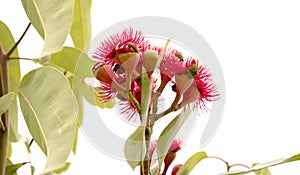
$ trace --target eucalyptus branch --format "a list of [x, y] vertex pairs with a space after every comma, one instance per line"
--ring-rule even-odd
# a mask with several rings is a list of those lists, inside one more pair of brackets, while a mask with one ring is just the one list
[[[9, 92], [9, 88], [8, 63], [9, 57], [15, 50], [24, 37], [28, 30], [31, 24], [32, 23], [29, 23], [26, 28], [25, 30], [19, 39], [7, 53], [6, 55], [1, 45], [0, 46], [0, 61], [1, 81], [1, 92], [0, 96], [2, 96], [8, 93]], [[1, 117], [1, 119], [3, 123], [5, 128], [5, 132], [0, 131], [0, 174], [3, 175], [5, 174], [6, 163], [8, 147], [10, 130], [10, 120], [9, 111], [7, 110]]]
[[171, 105], [168, 109], [163, 112], [159, 114], [155, 115], [155, 121], [156, 121], [162, 117], [170, 113], [178, 110], [182, 108], [184, 106], [180, 106], [179, 108], [178, 104], [180, 100], [181, 96], [180, 93], [176, 93], [176, 96], [173, 101]]
[[229, 172], [230, 168], [229, 162], [228, 162], [223, 159], [219, 157], [213, 156], [209, 156], [206, 158], [216, 159], [222, 161], [226, 166], [226, 171]]
[[213, 156], [209, 156], [206, 158], [210, 158], [219, 160], [223, 162], [226, 166], [226, 169], [228, 173], [232, 167], [239, 166], [246, 167], [244, 168], [250, 169], [250, 167], [246, 165], [238, 163], [234, 164], [232, 164], [230, 165], [228, 161], [226, 161], [223, 159], [219, 157]]
[[[1, 117], [2, 123], [3, 121], [4, 128], [2, 128], [6, 131], [0, 131], [0, 174], [3, 175], [5, 174], [6, 160], [7, 155], [9, 138], [10, 128], [10, 124], [9, 111], [7, 110]], [[7, 59], [8, 61], [8, 55], [5, 54], [2, 48], [2, 46], [0, 46], [0, 60], [1, 82], [1, 92], [0, 96], [2, 96], [8, 93], [9, 91], [9, 85], [8, 68], [8, 64]]]
[[8, 56], [10, 56], [17, 47], [22, 40], [23, 38], [27, 32], [31, 24], [32, 23], [29, 23], [26, 28], [25, 30], [19, 39], [7, 53]]
[[238, 163], [236, 164], [234, 164], [230, 165], [230, 168], [229, 169], [233, 168], [232, 167], [239, 166], [246, 167], [244, 168], [250, 169], [250, 167], [246, 165]]

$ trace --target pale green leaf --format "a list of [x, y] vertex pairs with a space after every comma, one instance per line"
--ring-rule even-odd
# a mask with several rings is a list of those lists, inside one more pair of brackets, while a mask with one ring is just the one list
[[[19, 88], [20, 82], [20, 67], [19, 60], [9, 60], [8, 66], [9, 68], [9, 80], [10, 92], [15, 92], [13, 93], [17, 94]], [[10, 118], [10, 141], [12, 142], [16, 142], [19, 140], [18, 125], [18, 111], [17, 98], [16, 96], [11, 104], [9, 112]], [[1, 32], [0, 38], [0, 42], [4, 50], [4, 51], [8, 52], [13, 46], [15, 43], [14, 39], [8, 27], [1, 21], [0, 22], [0, 34]], [[11, 56], [16, 57], [18, 56], [18, 51], [19, 50], [15, 49]]]
[[[291, 162], [298, 161], [300, 160], [300, 154], [296, 154], [298, 155], [295, 155], [289, 158], [285, 159], [280, 159], [264, 163], [254, 165], [251, 169], [245, 171], [233, 172], [224, 173], [224, 174], [229, 175], [242, 175], [252, 172], [259, 172], [260, 170], [264, 170], [264, 169], [279, 165]], [[264, 172], [266, 172], [265, 170]], [[265, 175], [264, 173], [263, 175]]]
[[175, 137], [182, 126], [191, 113], [192, 112], [188, 109], [185, 109], [185, 110], [175, 117], [167, 126], [162, 132], [159, 137], [157, 145], [156, 151], [158, 158], [159, 167], [161, 167], [162, 164], [165, 156], [168, 152], [168, 150], [170, 147]]
[[188, 159], [179, 170], [176, 175], [188, 175], [199, 162], [206, 158], [207, 158], [207, 156], [205, 152], [199, 152], [195, 154]]
[[0, 115], [1, 115], [8, 110], [14, 98], [15, 94], [14, 92], [11, 92], [1, 97], [0, 98]]
[[36, 142], [47, 157], [47, 161], [44, 172], [48, 172], [63, 167], [68, 156], [71, 150], [74, 139], [76, 123], [76, 115], [72, 91], [70, 88], [69, 83], [63, 74], [56, 69], [51, 67], [43, 67], [32, 71], [25, 75], [21, 82], [19, 93], [20, 105], [27, 125], [31, 134]]
[[30, 21], [44, 40], [44, 47], [42, 52], [42, 56], [48, 55], [52, 53], [56, 52], [62, 49], [66, 38], [70, 30], [72, 19], [74, 3], [74, 0], [21, 0], [26, 13]]
[[139, 165], [144, 158], [146, 152], [145, 135], [145, 126], [140, 126], [130, 135], [125, 144], [125, 148], [124, 146], [125, 152], [125, 156], [127, 160], [128, 163], [133, 170]]
[[24, 165], [28, 163], [28, 162], [23, 163], [13, 164], [9, 161], [8, 165], [6, 167], [5, 171], [5, 175], [15, 175], [17, 174], [17, 170], [23, 166]]
[[264, 168], [266, 169], [263, 169], [255, 171], [253, 172], [257, 175], [272, 175], [268, 168]]
[[95, 63], [84, 53], [80, 50], [75, 48], [69, 47], [64, 47], [62, 51], [51, 55], [51, 59], [43, 65], [53, 66], [63, 71], [67, 70], [67, 74], [71, 74], [71, 78], [69, 78], [71, 84], [78, 103], [80, 110], [82, 107], [82, 100], [83, 95], [87, 101], [92, 105], [96, 105], [102, 108], [112, 108], [114, 105], [114, 101], [112, 100], [105, 103], [101, 102], [98, 96], [99, 90], [87, 84], [84, 79], [94, 77], [92, 72], [92, 68]]
[[31, 175], [34, 175], [35, 171], [34, 165], [33, 167], [32, 165], [30, 166], [31, 170]]
[[13, 165], [13, 164], [10, 159], [7, 159], [6, 162], [6, 166], [8, 166]]
[[300, 154], [296, 154], [298, 155], [295, 155], [283, 161], [283, 163], [287, 163], [295, 161], [299, 161], [300, 159]]
[[70, 35], [71, 35], [74, 45], [79, 48], [84, 49], [86, 48], [90, 41], [91, 37], [91, 23], [90, 12], [91, 8], [92, 0], [75, 0], [73, 17], [72, 22]]
[[72, 163], [66, 163], [64, 167], [61, 168], [54, 171], [55, 174], [62, 174], [62, 173], [67, 171], [69, 168], [71, 164]]
[[[5, 95], [0, 98], [0, 116], [8, 110], [13, 100], [15, 95], [14, 92], [11, 92]], [[6, 130], [5, 129], [5, 125], [3, 123], [1, 117], [0, 120], [0, 129]]]
[[141, 81], [142, 92], [141, 97], [141, 112], [144, 125], [148, 119], [148, 113], [151, 99], [152, 91], [152, 82], [148, 77], [148, 75], [143, 66], [142, 70]]

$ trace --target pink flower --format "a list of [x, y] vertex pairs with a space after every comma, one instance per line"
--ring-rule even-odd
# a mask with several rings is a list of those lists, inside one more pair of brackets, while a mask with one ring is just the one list
[[175, 49], [169, 48], [166, 52], [160, 64], [160, 71], [162, 75], [166, 75], [167, 76], [171, 79], [176, 73], [183, 73], [185, 72], [185, 68], [183, 64], [184, 59], [181, 53]]
[[173, 141], [168, 151], [171, 152], [176, 152], [182, 149], [183, 143], [183, 142], [177, 139], [173, 140]]
[[207, 102], [211, 102], [216, 100], [218, 95], [216, 91], [216, 87], [213, 83], [212, 76], [208, 71], [206, 67], [202, 66], [199, 62], [199, 61], [193, 58], [190, 58], [186, 61], [185, 66], [192, 77], [193, 77], [194, 81], [192, 84], [186, 91], [183, 95], [183, 97], [182, 101], [180, 105], [183, 106], [187, 104], [192, 103], [191, 105], [194, 107], [198, 107], [206, 109]]
[[122, 65], [123, 62], [119, 60], [120, 59], [116, 56], [123, 53], [134, 52], [144, 52], [148, 46], [150, 44], [144, 38], [141, 31], [135, 31], [131, 28], [127, 29], [125, 29], [122, 33], [118, 33], [114, 35], [111, 35], [110, 38], [102, 42], [99, 47], [98, 47], [94, 53], [93, 57], [97, 63], [98, 62], [108, 64], [112, 66], [112, 68], [116, 64]]
[[167, 83], [178, 73], [180, 74], [185, 72], [186, 70], [183, 63], [184, 63], [184, 59], [181, 53], [175, 49], [169, 48], [166, 52], [160, 64], [159, 70], [160, 69], [161, 80], [161, 84], [157, 91], [158, 93], [162, 93]]

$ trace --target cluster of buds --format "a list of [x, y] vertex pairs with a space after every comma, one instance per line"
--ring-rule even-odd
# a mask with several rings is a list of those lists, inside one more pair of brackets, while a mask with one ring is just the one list
[[[140, 114], [141, 96], [142, 91], [141, 84], [141, 78], [142, 70], [145, 69], [149, 77], [153, 79], [152, 96], [156, 95], [159, 96], [164, 90], [168, 83], [172, 83], [172, 90], [177, 94], [171, 106], [174, 111], [182, 108], [188, 105], [191, 107], [206, 108], [208, 102], [215, 100], [218, 95], [210, 74], [205, 66], [202, 65], [197, 59], [190, 57], [184, 58], [181, 52], [173, 48], [164, 48], [152, 45], [145, 38], [141, 31], [135, 31], [131, 28], [111, 36], [106, 40], [101, 43], [94, 53], [93, 58], [96, 63], [93, 68], [93, 72], [97, 80], [99, 80], [99, 89], [100, 87], [99, 98], [103, 101], [107, 101], [116, 98], [120, 100], [121, 112], [127, 115], [128, 119]], [[155, 78], [154, 74], [160, 75]]]

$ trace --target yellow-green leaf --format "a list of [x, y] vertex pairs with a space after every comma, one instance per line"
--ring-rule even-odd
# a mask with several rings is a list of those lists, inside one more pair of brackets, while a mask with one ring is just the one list
[[23, 166], [24, 165], [28, 163], [28, 162], [23, 163], [13, 164], [9, 161], [8, 162], [7, 160], [8, 164], [6, 167], [5, 171], [5, 175], [15, 175], [17, 174], [17, 170]]
[[62, 49], [66, 38], [70, 30], [72, 19], [74, 3], [74, 0], [21, 0], [26, 13], [30, 21], [44, 40], [44, 47], [42, 52], [42, 56], [48, 55], [52, 53], [56, 52]]
[[175, 137], [182, 126], [191, 113], [191, 112], [192, 111], [187, 108], [173, 119], [166, 127], [162, 132], [159, 137], [157, 145], [156, 151], [158, 158], [159, 167], [161, 167], [162, 164], [165, 156], [168, 152], [168, 150], [170, 147]]
[[195, 154], [188, 159], [180, 168], [176, 175], [188, 175], [199, 162], [206, 158], [207, 158], [207, 156], [205, 152], [199, 152]]
[[80, 108], [82, 107], [80, 102], [83, 95], [87, 101], [92, 105], [96, 105], [102, 108], [112, 108], [114, 105], [114, 101], [112, 100], [105, 103], [101, 102], [98, 97], [99, 89], [91, 86], [85, 82], [86, 77], [87, 78], [95, 77], [92, 72], [92, 68], [95, 63], [84, 53], [80, 50], [76, 48], [68, 47], [64, 47], [62, 51], [58, 52], [59, 53], [52, 54], [50, 60], [43, 65], [53, 66], [63, 71], [67, 70], [67, 74], [70, 74], [71, 78], [69, 78], [71, 84], [75, 95], [77, 99], [79, 107]]
[[139, 165], [144, 158], [146, 152], [145, 135], [145, 126], [140, 126], [130, 135], [125, 144], [125, 148], [124, 146], [125, 152], [125, 156], [127, 160], [128, 163], [133, 170]]
[[0, 115], [1, 115], [8, 110], [8, 109], [14, 98], [15, 94], [12, 92], [9, 93], [1, 97], [0, 98]]
[[67, 171], [71, 164], [72, 163], [66, 163], [64, 167], [61, 168], [54, 171], [55, 174], [61, 174], [66, 171]]
[[74, 45], [79, 48], [84, 49], [85, 49], [88, 44], [89, 44], [91, 37], [91, 22], [90, 13], [92, 1], [90, 0], [75, 0], [73, 17], [72, 22], [70, 35], [71, 35]]
[[75, 135], [76, 119], [76, 115], [72, 91], [66, 78], [61, 72], [54, 68], [50, 67], [43, 67], [32, 71], [25, 75], [21, 82], [19, 94], [20, 103], [24, 118], [31, 134], [36, 142], [47, 157], [47, 162], [44, 171], [45, 173], [59, 168], [63, 167], [72, 147]]
[[[298, 161], [300, 160], [300, 154], [298, 154], [286, 159], [280, 159], [271, 161], [264, 163], [256, 164], [250, 169], [245, 171], [233, 172], [224, 173], [224, 175], [242, 175], [247, 174], [251, 172], [262, 172], [266, 173], [268, 172], [266, 171], [261, 171], [266, 169], [268, 169], [267, 168], [283, 164], [291, 162]], [[263, 175], [265, 175], [264, 173]], [[267, 175], [269, 174], [265, 174]]]
[[[11, 104], [9, 112], [10, 118], [10, 133], [9, 137], [11, 142], [16, 142], [19, 140], [18, 125], [18, 113], [17, 96], [15, 96], [15, 97]], [[10, 92], [15, 92], [13, 93], [17, 94], [19, 88], [20, 82], [20, 67], [19, 60], [9, 60], [8, 66], [9, 68], [9, 80]], [[0, 38], [0, 42], [5, 52], [7, 52], [12, 48], [15, 43], [14, 39], [8, 27], [1, 21], [0, 22], [0, 34], [1, 32]], [[15, 49], [11, 56], [17, 57], [18, 55], [18, 51], [19, 50]]]

